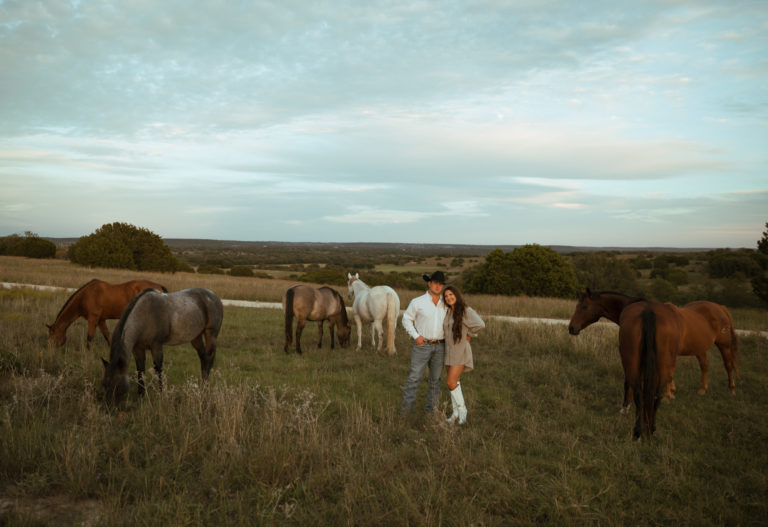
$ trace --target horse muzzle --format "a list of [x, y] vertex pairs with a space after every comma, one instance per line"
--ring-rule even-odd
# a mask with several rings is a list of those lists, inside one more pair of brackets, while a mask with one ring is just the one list
[[569, 330], [569, 334], [574, 335], [578, 335], [580, 331], [580, 328], [577, 328], [572, 325], [569, 325], [568, 330]]

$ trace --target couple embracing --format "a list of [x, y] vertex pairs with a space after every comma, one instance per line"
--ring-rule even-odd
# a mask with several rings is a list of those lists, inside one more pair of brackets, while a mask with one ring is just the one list
[[474, 369], [470, 340], [481, 329], [485, 327], [484, 322], [472, 308], [466, 305], [458, 289], [451, 285], [447, 285], [443, 271], [437, 271], [430, 275], [423, 275], [423, 279], [427, 282], [428, 290], [424, 295], [415, 298], [411, 301], [402, 318], [402, 325], [414, 340], [409, 374], [404, 387], [401, 414], [412, 412], [420, 380], [429, 366], [429, 372], [426, 411], [431, 414], [438, 408], [441, 388], [441, 371], [444, 365], [446, 369], [446, 383], [450, 391], [453, 413], [447, 420], [461, 424], [466, 423], [467, 411], [461, 388], [460, 379], [462, 372]]

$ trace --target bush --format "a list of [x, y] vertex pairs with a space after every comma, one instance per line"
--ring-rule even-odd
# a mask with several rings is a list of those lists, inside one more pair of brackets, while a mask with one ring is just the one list
[[254, 275], [253, 271], [250, 266], [243, 265], [239, 265], [231, 268], [229, 273], [231, 276], [248, 277], [253, 277]]
[[463, 275], [466, 285], [467, 292], [478, 293], [534, 296], [545, 297], [573, 297], [578, 291], [578, 283], [572, 266], [560, 255], [552, 249], [535, 244], [528, 244], [505, 254], [501, 249], [496, 249], [487, 255], [485, 263], [470, 269]]
[[0, 254], [11, 256], [19, 256], [42, 259], [45, 258], [54, 258], [56, 253], [56, 245], [49, 241], [39, 237], [36, 233], [26, 232], [24, 238], [15, 234], [0, 238]]
[[90, 235], [82, 237], [68, 249], [68, 258], [74, 263], [90, 267], [120, 268], [143, 271], [149, 271], [172, 272], [192, 269], [176, 258], [168, 247], [159, 236], [144, 228], [138, 228], [132, 225], [118, 222], [110, 224], [105, 224]]
[[636, 271], [627, 261], [604, 253], [582, 253], [572, 257], [572, 262], [578, 281], [580, 285], [598, 291], [610, 290], [630, 295], [638, 295], [639, 287], [636, 278]]
[[225, 274], [222, 269], [212, 264], [208, 263], [203, 263], [197, 268], [197, 273], [202, 274], [208, 274], [221, 275]]
[[707, 265], [710, 278], [726, 278], [735, 276], [738, 272], [749, 278], [761, 275], [761, 268], [759, 263], [752, 250], [745, 250], [733, 251], [729, 249], [723, 249], [708, 252], [708, 263]]

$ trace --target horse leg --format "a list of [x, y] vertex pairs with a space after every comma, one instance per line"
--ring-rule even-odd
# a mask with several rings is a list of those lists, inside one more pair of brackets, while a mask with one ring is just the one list
[[703, 352], [697, 355], [697, 358], [700, 366], [701, 372], [701, 386], [698, 392], [700, 395], [704, 395], [708, 388], [708, 363], [707, 352], [705, 349]]
[[360, 351], [362, 347], [362, 320], [360, 316], [356, 313], [354, 315], [357, 331], [358, 341], [356, 351]]
[[105, 319], [101, 319], [98, 323], [98, 326], [107, 342], [108, 346], [111, 346], [111, 340], [108, 329]]
[[200, 360], [201, 368], [201, 375], [203, 380], [206, 380], [210, 371], [212, 360], [209, 360], [209, 356], [203, 338], [203, 334], [201, 333], [190, 342], [197, 352]]
[[87, 318], [87, 348], [90, 349], [92, 345], [93, 337], [95, 333], [96, 328], [99, 322], [99, 316], [95, 314], [90, 314]]
[[286, 320], [285, 327], [285, 337], [284, 352], [288, 355], [292, 341], [293, 325], [292, 321]]
[[[375, 320], [372, 325], [372, 331], [373, 345], [379, 353], [382, 351], [384, 337], [384, 333], [382, 325], [382, 320]], [[376, 345], [376, 341], [373, 337], [374, 331], [378, 337], [378, 346]]]
[[[325, 321], [321, 320], [318, 323], [318, 343], [317, 348], [319, 349], [322, 347], [323, 329], [324, 322]], [[332, 343], [331, 346], [332, 348]]]
[[729, 393], [735, 394], [734, 369], [735, 371], [733, 356], [730, 345], [725, 343], [721, 343], [715, 342], [721, 354], [726, 371], [728, 375]]
[[301, 337], [305, 324], [305, 320], [300, 318], [297, 321], [296, 334], [295, 338], [296, 342], [296, 350], [298, 354], [302, 354], [301, 346], [300, 345]]
[[330, 323], [329, 321], [330, 342], [330, 346], [331, 350], [333, 350], [335, 345], [335, 323], [331, 321]]
[[133, 352], [135, 359], [137, 371], [138, 385], [138, 395], [142, 397], [145, 393], [145, 383], [144, 379], [146, 356], [146, 351], [144, 348], [140, 348], [136, 347], [138, 348], [134, 348]]
[[670, 401], [670, 400], [675, 398], [676, 385], [675, 384], [673, 378], [667, 385], [665, 395], [663, 400], [666, 401]]
[[625, 414], [629, 412], [632, 401], [633, 396], [633, 392], [632, 387], [629, 382], [629, 381], [625, 379], [624, 384], [624, 398], [620, 412], [621, 414]]
[[158, 385], [159, 391], [163, 391], [163, 382], [162, 378], [163, 368], [163, 351], [162, 344], [154, 344], [151, 348], [152, 355], [154, 368], [158, 378]]

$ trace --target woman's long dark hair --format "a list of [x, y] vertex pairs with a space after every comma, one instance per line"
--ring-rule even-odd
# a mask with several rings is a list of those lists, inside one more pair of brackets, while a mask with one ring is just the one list
[[445, 303], [445, 293], [450, 290], [456, 298], [456, 301], [449, 315], [453, 317], [452, 335], [455, 343], [459, 343], [462, 337], [462, 332], [463, 318], [465, 311], [465, 304], [462, 296], [458, 289], [451, 285], [444, 287], [443, 294], [443, 300]]

